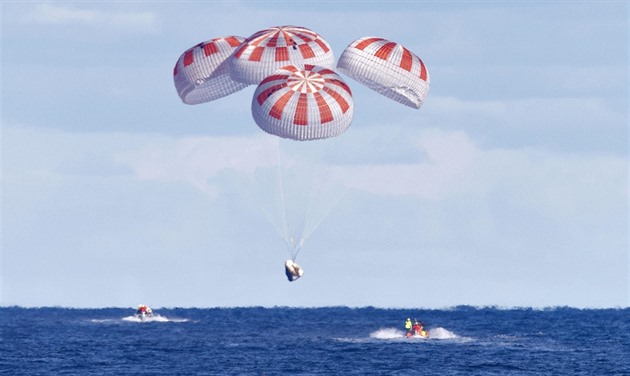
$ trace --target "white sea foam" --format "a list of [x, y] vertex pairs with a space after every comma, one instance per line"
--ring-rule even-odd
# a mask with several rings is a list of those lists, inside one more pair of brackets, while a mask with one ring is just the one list
[[[389, 340], [402, 339], [407, 337], [404, 331], [394, 328], [381, 328], [371, 333], [370, 334], [370, 338], [384, 340]], [[462, 338], [454, 333], [448, 330], [441, 327], [429, 329], [429, 338], [417, 337], [409, 337], [412, 339], [420, 339], [424, 340], [429, 339], [457, 339]]]
[[381, 328], [374, 332], [370, 333], [370, 338], [387, 340], [388, 339], [392, 339], [405, 338], [405, 333], [402, 331], [395, 328]]
[[110, 319], [91, 319], [90, 322], [95, 323], [108, 323], [113, 322], [116, 320]]
[[439, 339], [453, 339], [460, 338], [459, 336], [452, 332], [446, 329], [439, 327], [428, 330], [430, 338]]
[[154, 314], [154, 315], [147, 317], [144, 318], [144, 320], [134, 315], [125, 317], [121, 320], [131, 322], [137, 322], [141, 323], [146, 322], [186, 322], [189, 320], [187, 319], [170, 319], [166, 317], [158, 315], [159, 314]]

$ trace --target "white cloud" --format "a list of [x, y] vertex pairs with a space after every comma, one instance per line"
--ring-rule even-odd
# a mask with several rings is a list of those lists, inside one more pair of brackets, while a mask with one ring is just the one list
[[384, 196], [408, 195], [425, 200], [443, 200], [454, 197], [482, 197], [493, 195], [508, 195], [514, 206], [536, 211], [546, 216], [560, 221], [596, 212], [598, 216], [614, 208], [615, 202], [628, 201], [627, 190], [628, 184], [627, 159], [623, 157], [596, 154], [592, 155], [569, 154], [528, 149], [484, 149], [475, 144], [465, 133], [431, 130], [423, 133], [417, 141], [417, 147], [425, 153], [429, 160], [407, 164], [366, 165], [345, 170], [346, 181], [351, 187]]
[[39, 4], [27, 17], [27, 21], [48, 25], [70, 25], [74, 24], [89, 25], [113, 29], [117, 31], [121, 29], [143, 32], [155, 32], [158, 27], [156, 15], [152, 12], [121, 12], [81, 9], [73, 7], [48, 4]]
[[[345, 252], [303, 253], [314, 278], [334, 278], [335, 270], [330, 271], [330, 257], [346, 257], [340, 264], [348, 264], [362, 254], [366, 263], [377, 264], [398, 251], [401, 258], [412, 252], [421, 252], [433, 268], [432, 277], [456, 289], [455, 275], [465, 275], [476, 289], [490, 289], [498, 281], [508, 285], [514, 277], [522, 284], [554, 280], [556, 274], [569, 281], [553, 291], [572, 291], [583, 279], [580, 271], [589, 268], [596, 280], [587, 284], [595, 291], [608, 291], [612, 282], [626, 278], [628, 272], [617, 262], [626, 248], [627, 212], [627, 159], [608, 155], [589, 155], [528, 149], [485, 148], [472, 140], [466, 133], [427, 129], [407, 141], [426, 158], [411, 162], [335, 166], [351, 188], [365, 192], [349, 199], [337, 210], [343, 215], [326, 219], [327, 228], [322, 228], [309, 244], [309, 249], [336, 249], [340, 234], [350, 234], [369, 243], [385, 242], [393, 249], [386, 254], [365, 254], [371, 245], [356, 240], [345, 245]], [[77, 263], [68, 266], [59, 265], [44, 257], [37, 267], [49, 276], [58, 275], [57, 266], [75, 276], [74, 282], [89, 277], [71, 272], [82, 265], [95, 265], [94, 258], [103, 257], [108, 268], [131, 278], [133, 272], [117, 265], [130, 248], [135, 256], [148, 252], [163, 258], [152, 266], [157, 274], [173, 272], [164, 266], [173, 264], [173, 255], [183, 251], [201, 265], [212, 263], [220, 276], [232, 259], [225, 250], [238, 250], [252, 257], [265, 254], [263, 264], [272, 266], [283, 253], [274, 254], [271, 249], [281, 244], [251, 206], [234, 195], [232, 181], [223, 180], [231, 174], [249, 174], [258, 166], [268, 165], [276, 156], [267, 154], [277, 146], [267, 134], [254, 137], [167, 137], [151, 134], [77, 134], [9, 126], [3, 132], [3, 183], [6, 187], [4, 213], [7, 221], [6, 264], [20, 267], [28, 258], [22, 254], [42, 256], [31, 244], [44, 241], [62, 255], [71, 254]], [[452, 297], [446, 304], [472, 303], [559, 304], [567, 300], [541, 301], [535, 294], [512, 301], [497, 294], [490, 298], [472, 294]], [[394, 276], [383, 271], [375, 273], [388, 289]], [[261, 239], [268, 239], [259, 252], [242, 251]], [[411, 235], [410, 227], [422, 233], [417, 239], [406, 240], [394, 230]], [[292, 142], [287, 153], [308, 148], [309, 144]], [[397, 299], [377, 301], [366, 297], [365, 304], [390, 305]], [[344, 302], [343, 293], [314, 303]], [[363, 138], [355, 136], [342, 146], [350, 149]], [[24, 273], [7, 277], [14, 287]], [[8, 301], [19, 303], [17, 286]], [[253, 229], [246, 240], [239, 231], [243, 228]], [[359, 268], [353, 278], [364, 278], [366, 270]], [[101, 304], [85, 298], [82, 304]], [[474, 281], [480, 269], [484, 278]], [[195, 297], [187, 297], [182, 302], [194, 302]], [[226, 297], [219, 301], [238, 304]], [[43, 299], [35, 293], [31, 293], [31, 299]], [[588, 300], [567, 301], [579, 305]], [[32, 228], [40, 228], [33, 239]], [[261, 275], [251, 272], [252, 281]]]
[[476, 192], [483, 187], [474, 176], [478, 161], [483, 154], [463, 132], [426, 131], [420, 138], [415, 141], [418, 149], [426, 154], [428, 161], [404, 164], [386, 164], [355, 166], [347, 168], [339, 173], [345, 176], [346, 184], [354, 188], [381, 195], [409, 195], [431, 200], [446, 197], [455, 194]]
[[30, 20], [44, 24], [56, 24], [79, 23], [94, 23], [99, 17], [99, 13], [95, 11], [60, 7], [49, 4], [42, 4], [37, 6], [31, 15]]
[[262, 149], [272, 147], [273, 140], [269, 138], [253, 137], [186, 137], [179, 139], [166, 139], [150, 141], [148, 145], [138, 150], [118, 155], [118, 160], [131, 166], [139, 179], [166, 182], [176, 182], [188, 184], [198, 190], [213, 198], [218, 194], [217, 186], [211, 182], [220, 172], [230, 170], [246, 174], [251, 174], [255, 167], [266, 165], [266, 160], [259, 158], [263, 154]]
[[[508, 194], [517, 206], [538, 211], [549, 217], [577, 216], [589, 201], [597, 202], [608, 208], [623, 195], [628, 183], [626, 158], [613, 156], [566, 154], [524, 149], [482, 149], [466, 133], [435, 130], [423, 131], [417, 139], [408, 141], [426, 158], [417, 162], [331, 166], [335, 176], [331, 180], [341, 180], [348, 187], [381, 196], [408, 196], [430, 201], [444, 200], [455, 197], [483, 197], [497, 193]], [[151, 142], [143, 148], [119, 156], [118, 161], [131, 166], [139, 179], [184, 183], [215, 198], [222, 183], [216, 180], [221, 171], [250, 176], [256, 167], [277, 165], [278, 144], [272, 138], [261, 137], [188, 137], [179, 139], [171, 138]], [[300, 153], [299, 144], [292, 150], [282, 150], [286, 155], [280, 160], [288, 164], [295, 156], [290, 153]], [[308, 150], [302, 148], [302, 154], [309, 154]], [[345, 144], [347, 148], [353, 149], [351, 144]]]
[[[602, 127], [619, 128], [625, 126], [625, 114], [615, 108], [609, 103], [599, 98], [586, 97], [582, 98], [531, 98], [499, 100], [466, 100], [454, 97], [433, 97], [431, 101], [431, 108], [424, 111], [430, 116], [446, 119], [451, 122], [459, 122], [469, 119], [467, 123], [471, 123], [471, 118], [488, 126], [507, 128], [520, 128], [540, 132], [541, 129], [552, 132], [559, 127], [586, 128], [602, 129]], [[478, 128], [479, 123], [473, 125]]]

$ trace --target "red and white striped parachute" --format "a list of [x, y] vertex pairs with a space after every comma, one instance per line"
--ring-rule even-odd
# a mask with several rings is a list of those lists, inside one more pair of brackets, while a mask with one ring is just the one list
[[230, 61], [230, 76], [236, 81], [249, 84], [259, 84], [263, 79], [282, 67], [289, 65], [301, 66], [308, 64], [322, 66], [328, 68], [334, 68], [334, 56], [328, 43], [318, 34], [304, 27], [290, 26], [280, 26], [258, 31], [248, 38], [235, 52]]
[[[178, 93], [184, 103], [197, 104], [214, 100], [236, 92], [251, 84], [258, 85], [252, 101], [252, 114], [259, 127], [271, 134], [296, 140], [312, 140], [337, 136], [348, 128], [352, 120], [354, 109], [351, 89], [334, 70], [334, 56], [329, 44], [318, 34], [304, 27], [290, 26], [279, 26], [258, 31], [248, 38], [233, 36], [212, 39], [190, 48], [181, 55], [174, 68], [174, 81]], [[352, 42], [343, 52], [337, 63], [339, 71], [378, 92], [398, 102], [414, 108], [420, 108], [427, 96], [430, 84], [429, 73], [420, 58], [401, 45], [383, 38], [365, 37]]]
[[252, 114], [259, 127], [270, 134], [301, 141], [326, 138], [336, 136], [344, 132], [349, 126], [352, 120], [354, 107], [351, 91], [341, 77], [330, 69], [318, 66], [306, 65], [302, 68], [290, 64], [278, 70], [263, 80], [256, 89], [252, 103]]
[[401, 45], [382, 38], [372, 37], [365, 37], [352, 42], [343, 52], [337, 64], [338, 70], [381, 94], [401, 103], [414, 108], [420, 108], [428, 94], [430, 83], [429, 73], [420, 58]]
[[184, 52], [177, 61], [173, 73], [175, 86], [182, 101], [187, 104], [198, 104], [218, 99], [238, 91], [249, 85], [231, 80], [228, 70], [228, 59], [237, 48], [246, 39], [238, 36], [229, 36], [217, 38], [198, 44]]

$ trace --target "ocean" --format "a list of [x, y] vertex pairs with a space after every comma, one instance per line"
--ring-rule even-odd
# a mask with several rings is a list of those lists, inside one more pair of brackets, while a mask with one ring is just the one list
[[[0, 374], [13, 375], [394, 375], [630, 375], [630, 309], [578, 309], [563, 307], [543, 309], [480, 307], [463, 306], [449, 309], [396, 309], [335, 307], [321, 308], [154, 308], [155, 317], [143, 322], [134, 317], [135, 308], [114, 308], [92, 309], [0, 307]], [[403, 326], [407, 317], [425, 322], [431, 338], [406, 338]]]

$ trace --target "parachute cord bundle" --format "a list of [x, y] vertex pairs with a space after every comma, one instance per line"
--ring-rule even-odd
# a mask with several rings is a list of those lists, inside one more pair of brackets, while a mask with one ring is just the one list
[[300, 253], [306, 239], [302, 236], [297, 243], [297, 245], [293, 238], [289, 238], [285, 239], [285, 242], [292, 261], [295, 262], [299, 253]]

